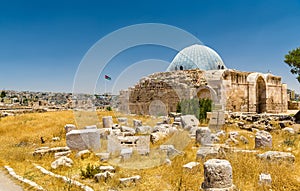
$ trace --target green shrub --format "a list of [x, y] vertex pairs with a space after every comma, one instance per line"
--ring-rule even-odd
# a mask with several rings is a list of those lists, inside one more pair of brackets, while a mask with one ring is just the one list
[[195, 98], [191, 99], [185, 99], [179, 102], [177, 105], [176, 111], [181, 113], [184, 115], [191, 114], [189, 115], [194, 115], [201, 121], [202, 121], [206, 120], [207, 114], [208, 111], [209, 113], [212, 109], [212, 101], [209, 99], [200, 99]]
[[94, 178], [94, 175], [100, 173], [100, 171], [99, 166], [93, 165], [91, 165], [90, 163], [86, 166], [86, 170], [84, 170], [80, 169], [80, 173], [81, 177], [86, 178]]

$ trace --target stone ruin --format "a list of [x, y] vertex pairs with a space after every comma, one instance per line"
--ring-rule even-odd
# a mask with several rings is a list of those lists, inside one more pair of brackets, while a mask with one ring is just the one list
[[201, 189], [205, 191], [216, 191], [214, 190], [223, 191], [231, 191], [235, 190], [235, 187], [232, 180], [233, 179], [232, 170], [231, 164], [226, 160], [214, 159], [210, 159], [204, 163], [204, 181], [201, 186]]
[[[216, 98], [224, 111], [242, 112], [271, 113], [287, 112], [287, 86], [281, 82], [281, 77], [270, 74], [265, 74], [254, 72], [245, 72], [228, 69], [220, 70], [207, 70], [191, 69], [189, 70], [181, 70], [155, 73], [143, 78], [134, 86], [120, 92], [119, 102], [120, 102], [119, 110], [125, 113], [149, 115], [162, 113], [167, 114], [171, 112], [176, 112], [178, 102], [184, 99], [199, 98], [199, 99], [206, 98], [213, 100]], [[223, 115], [217, 113], [213, 115]], [[158, 111], [155, 113], [149, 111], [151, 111]]]

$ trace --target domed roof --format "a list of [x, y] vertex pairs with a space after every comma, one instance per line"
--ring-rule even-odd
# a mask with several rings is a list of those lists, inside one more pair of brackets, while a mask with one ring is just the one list
[[223, 62], [220, 56], [212, 49], [206, 46], [197, 44], [194, 44], [181, 50], [175, 57], [167, 69], [167, 71], [184, 70], [194, 69], [207, 70], [211, 70], [226, 69], [226, 67]]

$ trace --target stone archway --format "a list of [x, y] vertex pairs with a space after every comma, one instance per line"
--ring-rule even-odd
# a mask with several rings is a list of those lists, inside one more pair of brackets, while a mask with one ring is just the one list
[[210, 90], [207, 88], [202, 88], [204, 89], [200, 89], [197, 93], [197, 97], [200, 99], [208, 99], [212, 100], [212, 96]]
[[261, 113], [266, 112], [266, 84], [264, 79], [261, 76], [257, 78], [256, 85], [256, 111], [257, 113]]

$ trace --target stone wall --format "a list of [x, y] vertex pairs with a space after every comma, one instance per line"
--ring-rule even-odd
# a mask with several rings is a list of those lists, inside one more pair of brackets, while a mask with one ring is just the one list
[[288, 101], [288, 109], [295, 110], [299, 110], [300, 108], [300, 102], [296, 101]]
[[203, 76], [203, 71], [197, 70], [188, 70], [186, 71], [165, 72], [157, 73], [153, 74], [140, 80], [139, 83], [125, 91], [120, 92], [120, 98], [121, 105], [119, 109], [122, 111], [128, 110], [130, 113], [148, 115], [148, 114], [161, 115], [166, 115], [170, 112], [176, 111], [176, 107], [179, 101], [183, 99], [189, 99], [195, 96], [197, 88], [206, 83]]
[[223, 110], [238, 112], [256, 112], [261, 113], [265, 112], [274, 113], [287, 112], [287, 85], [281, 83], [281, 77], [270, 74], [265, 74], [253, 72], [245, 72], [233, 70], [218, 70], [202, 71], [195, 69], [193, 70], [186, 70], [170, 72], [162, 72], [153, 74], [141, 79], [135, 86], [130, 88], [126, 91], [120, 92], [120, 110], [124, 112], [138, 114], [164, 115], [176, 111], [176, 107], [179, 101], [183, 99], [190, 99], [194, 97], [203, 98], [208, 98], [212, 99], [214, 103], [220, 105]]

